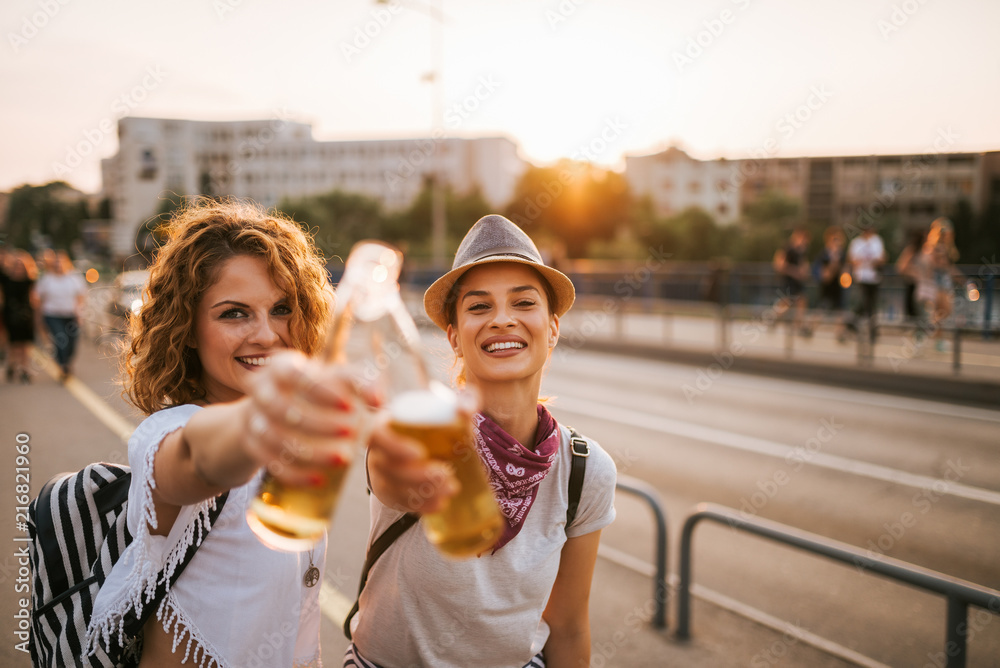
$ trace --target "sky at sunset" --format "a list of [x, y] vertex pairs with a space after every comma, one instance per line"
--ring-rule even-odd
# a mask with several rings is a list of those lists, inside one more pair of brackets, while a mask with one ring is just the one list
[[[698, 159], [909, 152], [1000, 150], [1000, 2], [990, 0], [843, 0], [823, 3], [804, 0], [712, 0], [705, 2], [634, 0], [454, 0], [379, 3], [360, 0], [174, 0], [157, 4], [119, 0], [5, 0], [0, 7], [0, 81], [8, 96], [0, 108], [0, 189], [61, 178], [90, 193], [100, 189], [99, 159], [116, 153], [115, 121], [124, 115], [209, 120], [285, 118], [311, 123], [316, 140], [425, 136], [438, 128], [453, 136], [506, 135], [519, 143], [524, 158], [541, 165], [566, 155], [621, 169], [624, 155], [648, 154], [676, 143]], [[425, 79], [436, 68], [435, 45], [440, 45], [440, 89]]]

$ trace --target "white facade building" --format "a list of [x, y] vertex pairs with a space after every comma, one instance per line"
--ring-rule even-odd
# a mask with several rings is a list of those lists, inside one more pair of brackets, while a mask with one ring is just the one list
[[689, 207], [697, 206], [709, 213], [720, 224], [729, 224], [736, 221], [740, 214], [740, 187], [739, 162], [722, 159], [707, 161], [695, 160], [678, 148], [672, 147], [663, 152], [644, 156], [626, 156], [626, 178], [635, 195], [639, 197], [650, 196], [656, 213], [670, 217]]
[[406, 208], [423, 188], [427, 178], [437, 171], [443, 182], [461, 194], [478, 186], [487, 202], [498, 208], [508, 203], [527, 165], [518, 155], [518, 145], [505, 137], [401, 139], [321, 142], [313, 139], [310, 125], [281, 119], [215, 122], [127, 117], [118, 121], [119, 152], [102, 162], [104, 196], [110, 198], [114, 217], [111, 238], [111, 252], [120, 258], [134, 253], [135, 236], [139, 226], [156, 214], [162, 197], [172, 194], [191, 196], [196, 194], [225, 195], [250, 198], [268, 207], [276, 207], [282, 198], [305, 196], [338, 190], [369, 195], [390, 211]]

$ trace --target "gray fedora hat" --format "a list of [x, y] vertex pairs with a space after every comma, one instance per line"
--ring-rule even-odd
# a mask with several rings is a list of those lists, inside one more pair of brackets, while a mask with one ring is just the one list
[[570, 279], [559, 271], [545, 265], [535, 244], [518, 226], [503, 216], [492, 214], [479, 219], [467, 233], [457, 250], [452, 270], [435, 281], [426, 291], [424, 297], [424, 308], [429, 318], [442, 329], [446, 330], [449, 324], [448, 317], [452, 289], [462, 275], [473, 267], [488, 263], [511, 262], [528, 265], [538, 271], [549, 284], [554, 295], [554, 303], [549, 305], [551, 312], [558, 316], [564, 315], [575, 301], [575, 289]]

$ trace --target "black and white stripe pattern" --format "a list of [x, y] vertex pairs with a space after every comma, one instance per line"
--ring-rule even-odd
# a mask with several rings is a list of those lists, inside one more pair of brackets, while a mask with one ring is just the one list
[[[349, 644], [344, 656], [343, 663], [343, 668], [381, 668], [380, 666], [367, 660], [360, 656], [353, 642]], [[523, 668], [545, 668], [545, 660], [541, 651]]]
[[58, 475], [46, 484], [29, 508], [29, 557], [32, 568], [32, 630], [30, 647], [33, 665], [50, 667], [77, 666], [107, 667], [129, 665], [128, 660], [114, 661], [102, 650], [91, 656], [84, 656], [84, 639], [94, 600], [108, 573], [132, 538], [126, 526], [125, 508], [130, 478], [129, 467], [97, 462], [76, 473]]

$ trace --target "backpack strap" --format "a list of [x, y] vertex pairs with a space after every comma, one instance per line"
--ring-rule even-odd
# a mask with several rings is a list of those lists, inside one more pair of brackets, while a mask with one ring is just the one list
[[568, 491], [569, 497], [565, 526], [567, 530], [575, 519], [581, 498], [587, 460], [590, 454], [589, 444], [584, 437], [571, 427], [566, 427], [570, 430], [571, 467]]
[[406, 513], [386, 529], [373, 543], [367, 554], [359, 584], [358, 596], [346, 618], [343, 625], [343, 630], [347, 639], [352, 640], [352, 633], [350, 628], [351, 620], [359, 610], [360, 595], [366, 584], [370, 570], [381, 555], [404, 533], [418, 521], [419, 517], [416, 513]]
[[[169, 580], [169, 587], [165, 579], [158, 579], [157, 586], [153, 596], [143, 607], [142, 615], [137, 617], [134, 608], [130, 608], [123, 618], [125, 637], [135, 639], [139, 637], [144, 626], [166, 596], [170, 587], [173, 587], [209, 533], [211, 526], [218, 521], [229, 495], [228, 490], [216, 498], [215, 508], [209, 511], [209, 523], [200, 523], [200, 530], [197, 534], [194, 541], [189, 545], [182, 559], [177, 565]], [[123, 650], [130, 649], [126, 646]]]
[[[418, 521], [419, 515], [412, 513], [406, 513], [381, 534], [373, 543], [366, 557], [359, 585], [358, 596], [344, 622], [343, 630], [348, 640], [353, 640], [350, 627], [352, 618], [358, 613], [361, 593], [365, 587], [370, 570], [379, 557], [404, 533]], [[568, 427], [570, 434], [570, 445], [572, 454], [570, 476], [568, 489], [569, 499], [566, 526], [567, 530], [575, 518], [581, 497], [586, 467], [586, 461], [590, 454], [589, 443], [574, 428]]]

